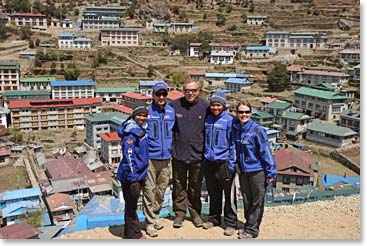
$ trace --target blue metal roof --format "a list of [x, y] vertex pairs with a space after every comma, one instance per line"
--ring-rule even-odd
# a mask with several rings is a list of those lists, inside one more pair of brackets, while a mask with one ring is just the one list
[[61, 33], [57, 36], [60, 38], [61, 37], [69, 37], [73, 38], [76, 37], [76, 34], [72, 33]]
[[360, 188], [360, 178], [351, 177], [334, 175], [332, 174], [323, 174], [322, 177], [322, 186], [327, 187], [334, 185], [343, 183], [350, 184], [351, 184], [357, 188]]
[[226, 78], [246, 78], [250, 76], [249, 74], [243, 74], [227, 73], [205, 73], [205, 77], [209, 77]]
[[232, 91], [233, 90], [223, 89], [216, 89], [215, 92], [226, 94], [224, 93], [231, 93]]
[[230, 78], [224, 81], [225, 83], [240, 84], [251, 84], [251, 82], [246, 79], [238, 78]]
[[165, 26], [169, 27], [173, 25], [170, 23], [155, 23], [157, 24], [153, 24], [153, 26], [160, 27], [167, 27]]
[[139, 81], [139, 86], [152, 86], [156, 83], [160, 82], [164, 82], [165, 83], [164, 81], [160, 80], [157, 80], [153, 81]]
[[26, 189], [16, 190], [11, 191], [7, 191], [3, 192], [2, 202], [3, 201], [18, 199], [25, 198], [36, 196], [40, 196], [41, 194], [40, 188], [30, 188]]
[[40, 204], [39, 202], [31, 201], [21, 201], [8, 205], [4, 208], [2, 210], [3, 217], [6, 218], [12, 216], [17, 216], [25, 213], [27, 209], [34, 208], [39, 208]]
[[68, 80], [59, 81], [55, 80], [56, 81], [51, 81], [50, 84], [52, 86], [92, 86], [96, 84], [95, 81], [91, 80], [79, 80], [71, 81], [73, 80], [68, 81]]
[[248, 51], [258, 51], [256, 50], [263, 51], [268, 51], [272, 48], [269, 46], [247, 46], [246, 49]]

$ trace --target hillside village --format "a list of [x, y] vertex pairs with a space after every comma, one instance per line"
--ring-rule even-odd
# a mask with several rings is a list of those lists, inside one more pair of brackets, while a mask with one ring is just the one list
[[[109, 225], [102, 214], [88, 213], [94, 208], [101, 208], [107, 201], [117, 208], [108, 212], [114, 218], [109, 223], [119, 224], [123, 199], [120, 185], [115, 176], [122, 155], [119, 137], [116, 132], [119, 125], [131, 115], [133, 106], [137, 101], [152, 102], [152, 86], [159, 81], [164, 81], [169, 85], [168, 102], [182, 97], [182, 82], [189, 78], [200, 81], [201, 95], [206, 100], [212, 92], [226, 93], [228, 111], [232, 113], [239, 99], [246, 98], [254, 105], [253, 120], [265, 128], [277, 163], [278, 171], [276, 183], [271, 194], [269, 205], [290, 204], [359, 194], [360, 155], [360, 6], [357, 0], [186, 0], [159, 1], [137, 0], [71, 1], [61, 0], [27, 0], [13, 1], [5, 0], [0, 3], [0, 178], [0, 238], [28, 239], [33, 238], [50, 239], [78, 229], [98, 227], [98, 223], [82, 227], [77, 217], [90, 216], [105, 226]], [[169, 207], [169, 187], [166, 201]], [[203, 191], [203, 203], [208, 201]], [[11, 233], [19, 230], [26, 233]]]

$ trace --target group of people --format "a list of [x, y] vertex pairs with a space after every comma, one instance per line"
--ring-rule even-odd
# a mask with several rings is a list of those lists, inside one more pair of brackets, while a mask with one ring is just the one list
[[[237, 211], [235, 173], [239, 175], [240, 190], [243, 198], [245, 221], [244, 228], [238, 229], [238, 239], [257, 238], [264, 209], [264, 202], [266, 186], [272, 184], [276, 175], [276, 164], [270, 148], [266, 132], [263, 128], [251, 120], [252, 108], [248, 101], [242, 100], [236, 105], [236, 117], [226, 111], [226, 95], [219, 93], [213, 93], [208, 102], [199, 97], [200, 90], [198, 82], [194, 80], [186, 80], [183, 85], [184, 96], [167, 104], [168, 86], [163, 82], [157, 82], [153, 87], [153, 101], [148, 107], [143, 103], [135, 106], [131, 117], [121, 124], [118, 130], [121, 141], [123, 155], [117, 173], [117, 179], [121, 182], [125, 204], [125, 215], [124, 238], [131, 239], [143, 238], [137, 213], [137, 206], [139, 195], [143, 190], [143, 210], [145, 217], [146, 225], [145, 232], [151, 237], [155, 237], [164, 225], [159, 215], [172, 171], [173, 185], [172, 196], [174, 217], [173, 228], [182, 228], [188, 210], [192, 222], [195, 227], [201, 227], [207, 230], [215, 226], [221, 225], [223, 191], [224, 193], [224, 220], [225, 226], [224, 235], [229, 236], [233, 235], [237, 229]], [[209, 213], [208, 220], [204, 223], [201, 217], [201, 190], [204, 177], [209, 197]]]

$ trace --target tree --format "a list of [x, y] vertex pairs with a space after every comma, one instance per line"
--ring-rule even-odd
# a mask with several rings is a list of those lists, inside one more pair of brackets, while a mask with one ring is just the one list
[[35, 45], [38, 47], [40, 43], [40, 39], [38, 37], [35, 42]]
[[255, 8], [254, 2], [252, 0], [249, 5], [249, 12], [253, 13]]
[[221, 26], [225, 25], [226, 19], [226, 17], [222, 14], [217, 14], [217, 19], [216, 24], [217, 26]]
[[51, 67], [50, 74], [51, 75], [56, 74], [56, 63], [54, 62], [53, 61], [51, 65], [50, 69]]
[[20, 38], [23, 40], [29, 39], [32, 33], [31, 29], [29, 28], [31, 27], [21, 27], [21, 33]]
[[147, 71], [147, 75], [149, 78], [153, 76], [154, 74], [154, 67], [152, 65], [148, 65]]
[[228, 13], [232, 12], [233, 8], [231, 4], [228, 4], [226, 8], [226, 12]]
[[290, 77], [289, 77], [286, 65], [279, 63], [277, 64], [276, 64], [274, 68], [268, 75], [267, 79], [268, 87], [269, 91], [276, 92], [280, 92], [284, 91], [287, 87], [289, 83]]
[[71, 64], [68, 64], [66, 69], [65, 70], [64, 76], [65, 80], [77, 80], [77, 79], [80, 74], [80, 73], [75, 64], [73, 63], [69, 63]]
[[14, 127], [12, 129], [11, 127], [11, 132], [12, 136], [11, 139], [13, 142], [20, 143], [23, 141], [23, 135], [21, 131], [20, 132], [20, 128]]
[[172, 12], [176, 15], [179, 15], [180, 11], [179, 10], [179, 6], [173, 6]]
[[34, 42], [31, 38], [28, 42], [29, 42], [29, 48], [33, 49], [35, 47]]
[[245, 24], [247, 21], [247, 17], [246, 13], [243, 13], [241, 16], [242, 19]]
[[172, 73], [172, 78], [173, 82], [176, 87], [177, 88], [181, 87], [181, 86], [185, 80], [190, 78], [190, 76], [186, 73], [182, 71], [177, 71]]
[[27, 13], [25, 12], [30, 12], [31, 8], [31, 5], [28, 0], [16, 0], [18, 1], [10, 0], [6, 0], [5, 5], [5, 11], [3, 12], [11, 13], [15, 12], [22, 13], [22, 12]]

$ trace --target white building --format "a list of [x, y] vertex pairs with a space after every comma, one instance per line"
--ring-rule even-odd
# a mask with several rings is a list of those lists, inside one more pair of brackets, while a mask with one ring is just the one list
[[139, 44], [139, 29], [137, 28], [110, 28], [108, 29], [101, 29], [101, 46], [138, 46]]
[[36, 29], [43, 30], [47, 30], [48, 25], [47, 20], [47, 16], [43, 14], [25, 13], [18, 13], [10, 15], [10, 21], [15, 23], [16, 26], [25, 27], [30, 27]]
[[269, 46], [279, 48], [327, 48], [327, 35], [324, 33], [315, 33], [311, 32], [297, 33], [293, 33], [285, 31], [267, 31], [266, 34], [266, 46]]
[[270, 57], [271, 55], [275, 53], [275, 49], [269, 46], [248, 46], [243, 50], [242, 54], [245, 58], [250, 59], [262, 59]]
[[110, 133], [105, 133], [99, 134], [101, 138], [101, 158], [103, 162], [107, 163], [110, 169], [114, 170], [116, 174], [122, 155], [121, 142], [121, 138], [118, 136], [117, 132], [108, 132]]
[[4, 92], [5, 91], [15, 91], [19, 89], [20, 69], [20, 63], [16, 62], [8, 61], [0, 61], [0, 93]]
[[153, 32], [162, 33], [189, 33], [193, 31], [193, 30], [197, 30], [197, 26], [191, 23], [154, 23], [150, 25], [149, 23], [147, 26], [149, 28], [153, 28]]
[[357, 65], [351, 68], [348, 68], [348, 73], [352, 81], [356, 83], [360, 83], [360, 64]]
[[250, 25], [263, 25], [267, 23], [268, 17], [266, 16], [247, 16], [247, 18], [246, 23]]
[[294, 81], [292, 82], [296, 82], [307, 85], [314, 85], [324, 83], [329, 83], [344, 84], [348, 83], [349, 75], [345, 73], [328, 71], [314, 70], [301, 70], [295, 74]]
[[57, 99], [78, 98], [90, 98], [94, 97], [96, 83], [92, 80], [82, 80], [70, 81], [64, 80], [66, 81], [51, 81], [50, 86], [51, 84], [52, 99]]
[[222, 65], [223, 64], [233, 64], [234, 60], [235, 57], [239, 49], [240, 45], [241, 44], [235, 43], [210, 43], [209, 45], [211, 49], [210, 58], [210, 63]]
[[189, 46], [189, 56], [192, 57], [202, 57], [203, 55], [203, 53], [201, 49], [202, 49], [201, 47], [201, 43], [190, 43]]
[[76, 34], [72, 33], [63, 33], [58, 36], [58, 46], [59, 48], [72, 49], [91, 49], [92, 45], [92, 42], [90, 38], [84, 37], [78, 37]]
[[345, 49], [339, 52], [340, 61], [345, 64], [359, 64], [360, 62], [360, 50], [358, 49]]

